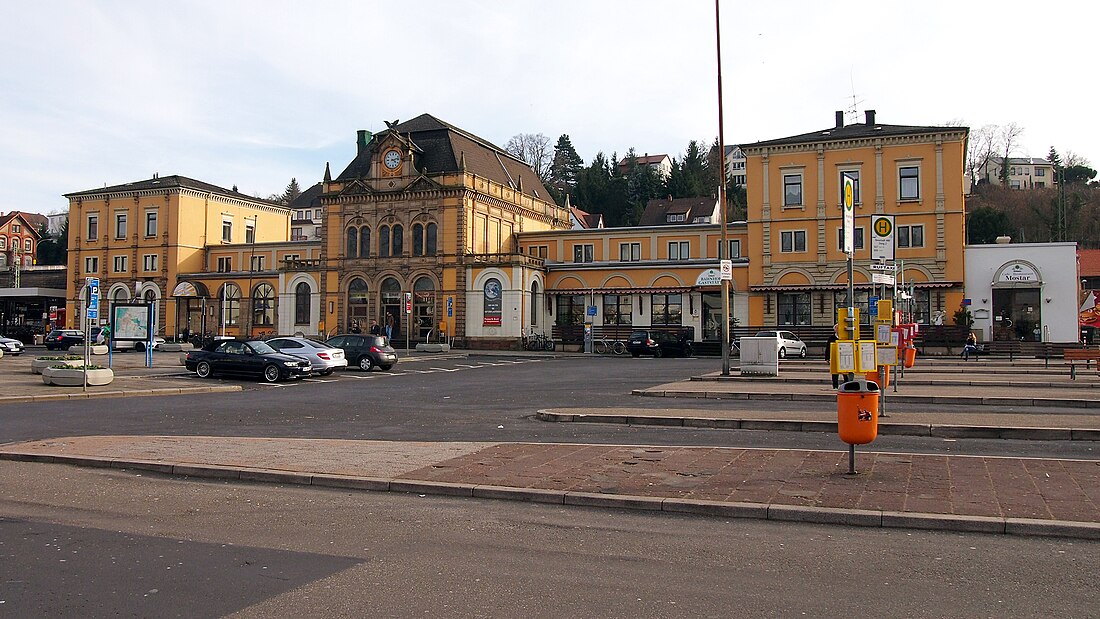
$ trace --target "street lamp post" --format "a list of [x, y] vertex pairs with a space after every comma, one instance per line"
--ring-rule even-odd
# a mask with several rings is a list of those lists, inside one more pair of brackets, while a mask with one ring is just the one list
[[[715, 0], [717, 65], [718, 115], [719, 128], [718, 133], [718, 144], [720, 167], [720, 180], [719, 193], [721, 220], [721, 246], [718, 253], [719, 259], [730, 259], [728, 237], [728, 209], [726, 197], [726, 171], [724, 137], [721, 59], [720, 24], [719, 0]], [[722, 324], [722, 367], [721, 376], [730, 376], [730, 325], [729, 286], [730, 280], [723, 278], [721, 282], [722, 308], [723, 317]]]

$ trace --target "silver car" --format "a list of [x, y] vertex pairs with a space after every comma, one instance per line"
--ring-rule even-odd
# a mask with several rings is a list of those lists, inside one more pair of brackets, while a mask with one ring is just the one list
[[791, 356], [797, 356], [804, 359], [807, 355], [807, 348], [804, 342], [797, 337], [793, 332], [780, 330], [781, 331], [762, 331], [757, 333], [754, 337], [763, 338], [775, 338], [779, 358], [784, 359]]
[[311, 363], [315, 372], [321, 375], [330, 375], [338, 368], [344, 368], [348, 365], [343, 349], [331, 347], [324, 343], [304, 337], [281, 337], [265, 341], [270, 346], [280, 352], [308, 359]]
[[18, 355], [24, 352], [24, 344], [20, 341], [15, 339], [4, 337], [0, 337], [0, 350], [3, 354]]

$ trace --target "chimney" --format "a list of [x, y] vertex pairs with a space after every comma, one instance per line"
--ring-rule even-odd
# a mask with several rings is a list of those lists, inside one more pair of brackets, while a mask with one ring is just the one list
[[363, 153], [372, 136], [371, 132], [366, 130], [357, 130], [357, 154]]
[[870, 126], [875, 124], [875, 119], [876, 113], [874, 109], [865, 110], [865, 119], [866, 125]]
[[844, 125], [844, 113], [841, 109], [835, 112], [835, 128], [842, 128]]

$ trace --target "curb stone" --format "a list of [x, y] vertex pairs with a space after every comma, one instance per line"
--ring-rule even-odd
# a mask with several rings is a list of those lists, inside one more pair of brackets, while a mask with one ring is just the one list
[[[523, 488], [398, 479], [363, 478], [325, 474], [294, 473], [213, 465], [176, 464], [152, 463], [162, 467], [171, 467], [172, 475], [211, 479], [243, 481], [247, 483], [290, 483], [332, 488], [549, 503], [569, 506], [655, 511], [711, 517], [748, 518], [781, 522], [795, 522], [880, 528], [906, 528], [941, 531], [988, 533], [1019, 536], [1044, 536], [1095, 540], [1100, 538], [1100, 523], [944, 514], [918, 513], [787, 505], [742, 503]], [[34, 454], [0, 451], [0, 460], [58, 463], [99, 468], [136, 468], [149, 462], [77, 456]]]

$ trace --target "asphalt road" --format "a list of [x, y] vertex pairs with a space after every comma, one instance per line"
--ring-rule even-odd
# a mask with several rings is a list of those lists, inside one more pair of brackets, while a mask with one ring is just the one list
[[564, 616], [627, 617], [835, 616], [876, 617], [1086, 617], [1097, 612], [1100, 543], [1083, 541], [772, 523], [477, 500], [186, 480], [123, 471], [0, 461], [0, 616], [155, 616], [212, 617], [235, 613], [241, 617], [560, 617]]
[[[249, 381], [223, 380], [245, 386], [246, 392], [148, 398], [95, 399], [69, 402], [0, 405], [0, 442], [89, 434], [137, 434], [302, 437], [430, 441], [434, 440], [563, 442], [845, 449], [834, 434], [748, 431], [540, 422], [533, 417], [540, 408], [615, 407], [748, 410], [764, 406], [773, 409], [805, 407], [834, 410], [832, 403], [649, 398], [629, 395], [631, 390], [719, 370], [718, 359], [632, 359], [628, 357], [562, 358], [472, 356], [468, 358], [442, 358], [403, 363], [390, 373], [349, 370], [330, 377], [269, 386]], [[1098, 459], [1100, 450], [1093, 442], [1017, 441], [883, 436], [860, 450], [1023, 456], [1049, 456]], [[905, 410], [894, 410], [893, 418], [903, 420]], [[912, 411], [933, 410], [929, 406], [911, 406]], [[1026, 412], [1040, 413], [1041, 409], [1027, 407]]]

